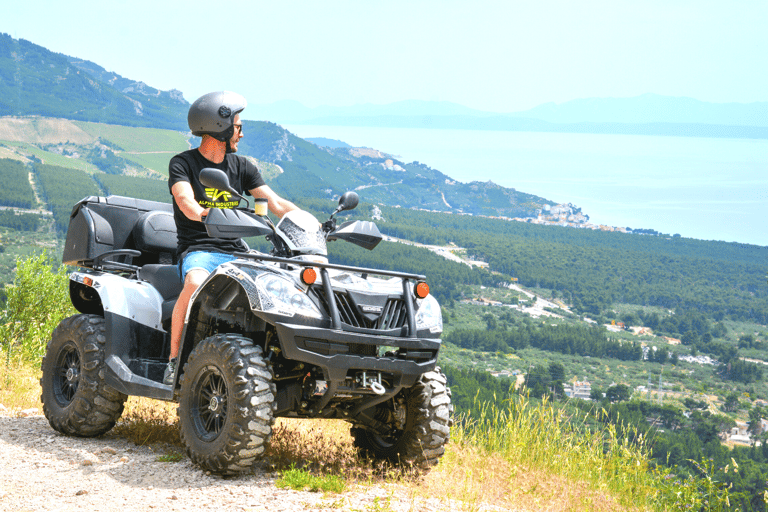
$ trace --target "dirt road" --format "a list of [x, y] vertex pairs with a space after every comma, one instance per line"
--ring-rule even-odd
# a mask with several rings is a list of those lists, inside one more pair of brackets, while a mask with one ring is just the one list
[[28, 411], [26, 417], [13, 417], [0, 409], [0, 511], [75, 511], [79, 512], [165, 510], [182, 511], [267, 511], [271, 512], [322, 511], [348, 512], [398, 511], [429, 512], [461, 510], [461, 506], [429, 499], [416, 502], [395, 485], [357, 486], [342, 494], [326, 494], [276, 488], [275, 481], [279, 475], [258, 468], [250, 475], [226, 479], [206, 474], [184, 457], [179, 462], [162, 462], [158, 459], [166, 453], [163, 447], [137, 446], [120, 437], [109, 433], [97, 438], [77, 438], [63, 436], [52, 429], [45, 418], [35, 411]]

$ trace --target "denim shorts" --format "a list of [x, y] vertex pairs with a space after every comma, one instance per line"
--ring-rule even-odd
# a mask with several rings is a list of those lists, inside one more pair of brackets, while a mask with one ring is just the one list
[[236, 259], [233, 255], [229, 254], [212, 252], [195, 251], [187, 254], [182, 260], [181, 269], [182, 281], [190, 271], [200, 269], [204, 270], [209, 274], [215, 270], [219, 265]]

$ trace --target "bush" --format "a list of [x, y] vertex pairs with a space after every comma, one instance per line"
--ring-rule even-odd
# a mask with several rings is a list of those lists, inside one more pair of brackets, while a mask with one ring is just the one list
[[0, 347], [5, 355], [6, 365], [13, 359], [26, 363], [38, 361], [44, 353], [51, 332], [62, 319], [74, 313], [68, 294], [68, 278], [66, 268], [62, 265], [56, 267], [53, 259], [44, 252], [24, 259], [17, 259], [16, 277], [13, 284], [6, 288], [7, 299], [6, 310], [2, 312], [0, 323]]

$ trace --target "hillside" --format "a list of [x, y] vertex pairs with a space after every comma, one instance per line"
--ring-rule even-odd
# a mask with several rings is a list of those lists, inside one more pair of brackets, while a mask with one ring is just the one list
[[367, 202], [389, 206], [451, 212], [516, 217], [534, 216], [543, 205], [554, 203], [543, 198], [487, 182], [460, 183], [425, 164], [417, 162], [405, 163], [379, 151], [356, 148], [334, 148], [320, 147], [297, 137], [274, 123], [244, 121], [245, 136], [240, 144], [242, 153], [280, 166], [285, 171], [271, 181], [270, 186], [293, 199], [304, 197], [337, 197], [346, 190], [356, 189]]
[[6, 34], [0, 34], [0, 116], [37, 116], [138, 126], [148, 126], [173, 129], [185, 129], [188, 104], [178, 91], [159, 91], [139, 82], [125, 79], [114, 73], [108, 73], [95, 64], [58, 54], [23, 39], [17, 40]]
[[[337, 197], [347, 190], [357, 189], [365, 201], [382, 205], [452, 212], [514, 217], [536, 216], [536, 211], [552, 201], [487, 182], [459, 183], [444, 174], [418, 162], [403, 163], [381, 152], [356, 148], [323, 148], [297, 137], [273, 123], [244, 121], [245, 136], [240, 145], [240, 153], [263, 163], [275, 165], [280, 171], [270, 178], [270, 186], [290, 199], [306, 197]], [[86, 170], [95, 168], [109, 174], [128, 174], [159, 177], [167, 176], [167, 163], [173, 155], [190, 147], [185, 135], [178, 132], [149, 128], [132, 128], [59, 119], [0, 117], [0, 141], [16, 143], [0, 149], [0, 156], [30, 160], [32, 155], [43, 162]]]

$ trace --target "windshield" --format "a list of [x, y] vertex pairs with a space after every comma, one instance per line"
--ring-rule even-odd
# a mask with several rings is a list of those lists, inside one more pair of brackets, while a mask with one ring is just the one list
[[295, 210], [285, 214], [276, 226], [278, 232], [287, 243], [290, 249], [305, 254], [327, 255], [327, 249], [325, 237], [320, 224], [314, 216], [308, 212], [301, 210]]

